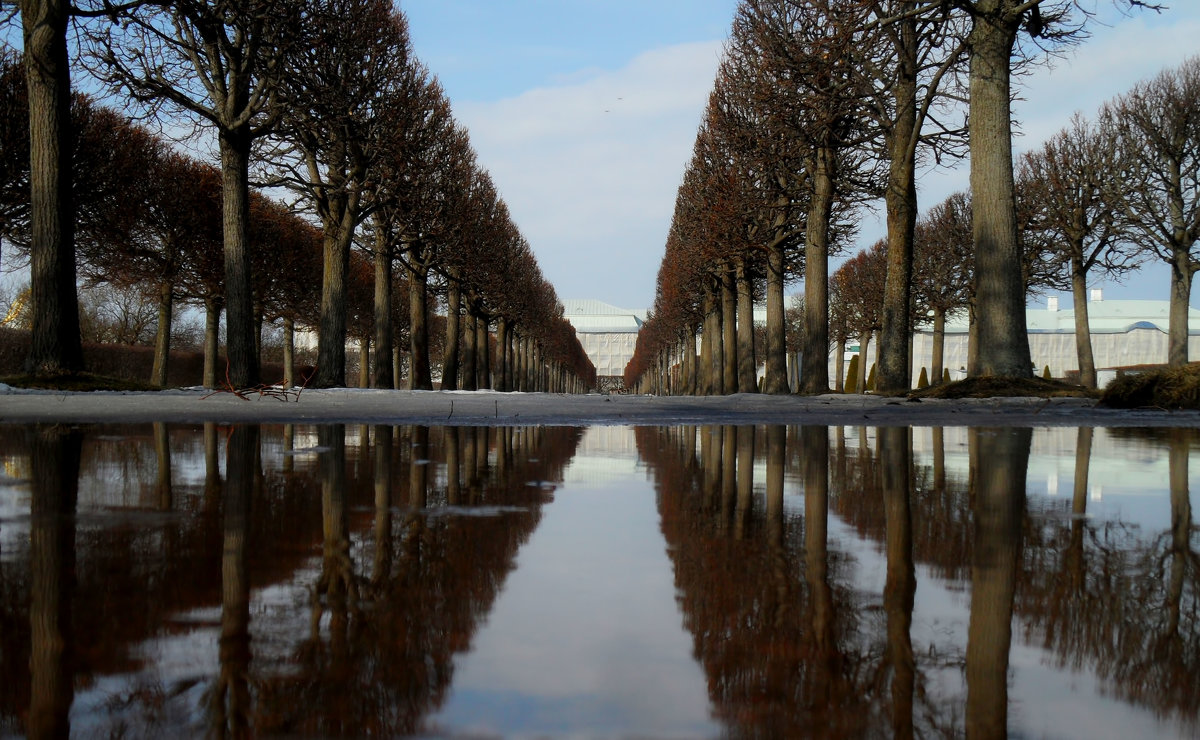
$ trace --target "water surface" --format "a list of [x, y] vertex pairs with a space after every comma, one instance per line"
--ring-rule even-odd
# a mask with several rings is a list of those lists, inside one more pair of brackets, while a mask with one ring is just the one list
[[150, 425], [120, 427], [0, 426], [0, 736], [146, 736], [228, 734], [319, 736], [694, 737], [894, 736], [1175, 737], [1200, 735], [1200, 628], [1197, 624], [1197, 540], [1192, 515], [1197, 431], [1177, 430], [752, 427], [530, 428]]

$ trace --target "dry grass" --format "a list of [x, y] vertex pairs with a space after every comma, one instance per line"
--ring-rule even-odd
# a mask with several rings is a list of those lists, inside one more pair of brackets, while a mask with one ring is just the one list
[[1107, 386], [1100, 399], [1101, 405], [1118, 408], [1200, 409], [1200, 363], [1174, 368], [1161, 368], [1135, 373], [1125, 373], [1120, 375]]
[[68, 391], [154, 391], [163, 389], [148, 383], [86, 373], [49, 376], [20, 375], [0, 377], [0, 382], [15, 388], [39, 389]]
[[1080, 386], [1038, 377], [1021, 378], [992, 377], [974, 377], [912, 391], [908, 395], [913, 398], [957, 399], [1007, 397], [1028, 397], [1049, 398], [1072, 397], [1095, 398], [1099, 393]]

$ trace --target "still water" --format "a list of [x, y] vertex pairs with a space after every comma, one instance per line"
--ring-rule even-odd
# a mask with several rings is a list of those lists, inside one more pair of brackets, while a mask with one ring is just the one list
[[755, 737], [1186, 737], [1200, 735], [1200, 547], [1191, 510], [1200, 433], [1190, 430], [751, 427], [528, 428], [154, 425], [143, 427], [0, 427], [0, 737], [333, 736], [664, 738]]

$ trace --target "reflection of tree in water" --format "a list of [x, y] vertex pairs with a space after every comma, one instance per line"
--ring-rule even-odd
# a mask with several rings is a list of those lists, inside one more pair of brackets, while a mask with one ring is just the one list
[[[662, 528], [674, 566], [685, 622], [694, 639], [694, 650], [705, 671], [715, 711], [734, 737], [836, 736], [860, 733], [878, 724], [869, 690], [873, 657], [860, 640], [857, 610], [846, 578], [848, 565], [843, 554], [829, 548], [825, 527], [827, 458], [826, 433], [803, 435], [804, 453], [807, 494], [804, 515], [782, 509], [782, 472], [770, 472], [765, 507], [736, 504], [749, 493], [737, 491], [738, 475], [729, 476], [728, 464], [736, 464], [736, 451], [745, 436], [758, 434], [753, 427], [700, 428], [700, 460], [696, 460], [695, 430], [636, 429], [639, 451], [652, 470], [657, 487]], [[767, 430], [757, 447], [782, 467], [783, 428]]]
[[[935, 457], [929, 464], [912, 465], [912, 515], [914, 559], [918, 562], [930, 566], [939, 577], [954, 580], [968, 580], [971, 560], [971, 510], [966, 481], [946, 475], [942, 461], [942, 429], [934, 429], [933, 434]], [[831, 505], [835, 514], [855, 529], [860, 536], [877, 541], [885, 541], [887, 523], [885, 508], [879, 505], [882, 493], [881, 463], [878, 447], [862, 443], [866, 436], [865, 429], [855, 428], [861, 443], [854, 449], [847, 449], [845, 442], [846, 428], [834, 426], [831, 468]]]
[[[331, 495], [326, 509], [319, 481], [301, 460], [276, 454], [285, 444], [278, 429], [264, 431], [260, 438], [277, 465], [264, 467], [257, 443], [237, 444], [238, 434], [214, 427], [190, 439], [198, 467], [175, 460], [175, 466], [209, 471], [204, 481], [188, 488], [175, 485], [170, 512], [113, 512], [82, 519], [76, 540], [78, 585], [73, 596], [74, 684], [89, 687], [99, 676], [128, 673], [136, 677], [106, 704], [111, 718], [91, 717], [100, 735], [165, 734], [183, 720], [175, 709], [197, 679], [161, 686], [153, 669], [141, 674], [143, 657], [130, 647], [178, 631], [177, 614], [220, 606], [218, 670], [205, 690], [210, 733], [219, 734], [397, 734], [417, 727], [422, 713], [436, 707], [448, 688], [453, 653], [464, 649], [514, 563], [516, 551], [535, 528], [547, 491], [526, 480], [557, 481], [581, 438], [579, 429], [430, 430], [430, 453], [413, 455], [411, 430], [396, 430], [387, 456], [352, 448], [343, 495]], [[5, 551], [0, 574], [0, 734], [19, 734], [29, 705], [31, 563], [26, 553]], [[319, 635], [260, 632], [249, 610], [249, 592], [292, 579], [329, 540], [334, 544], [322, 562], [328, 576]], [[458, 505], [506, 507], [493, 516], [445, 513], [449, 478], [465, 481]], [[410, 510], [411, 463], [429, 457], [425, 512]], [[456, 477], [445, 470], [439, 446], [448, 434], [461, 443], [471, 440], [472, 458], [455, 466]], [[19, 428], [0, 429], [8, 454], [30, 454], [30, 445]], [[105, 439], [97, 446], [84, 434], [83, 468], [108, 465], [88, 457], [119, 448]], [[153, 436], [140, 429], [136, 444], [153, 460]], [[221, 481], [218, 454], [205, 455], [205, 448], [227, 451], [227, 480]], [[141, 482], [153, 490], [158, 473], [148, 468]], [[252, 482], [248, 495], [239, 497], [240, 483], [248, 475]], [[344, 593], [330, 604], [328, 587], [342, 588]]]
[[[1196, 585], [1200, 567], [1187, 485], [1187, 454], [1200, 434], [1195, 430], [1108, 430], [1115, 437], [1148, 436], [1168, 452], [1170, 464], [1170, 502], [1144, 499], [1143, 507], [1170, 506], [1172, 526], [1162, 533], [1147, 533], [1126, 522], [1087, 518], [1088, 467], [1094, 431], [1087, 428], [1078, 430], [1074, 494], [1070, 500], [1032, 498], [1019, 512], [1022, 557], [1016, 576], [1014, 610], [1021, 627], [1016, 637], [1050, 651], [1060, 668], [1094, 671], [1113, 695], [1191, 724], [1200, 718], [1200, 608]], [[912, 506], [914, 560], [933, 567], [938, 576], [950, 579], [949, 587], [970, 583], [969, 565], [977, 560], [975, 532], [970, 524], [979, 517], [966, 481], [950, 479], [942, 486], [936, 485], [944, 475], [935, 431], [934, 460], [914, 467]], [[863, 536], [886, 543], [887, 511], [877, 504], [885, 469], [881, 444], [864, 451], [845, 451], [835, 430], [832, 469], [834, 512]], [[974, 449], [972, 466], [977, 468], [982, 456]]]
[[[260, 681], [255, 726], [257, 732], [309, 735], [396, 735], [417, 732], [423, 717], [443, 701], [452, 679], [453, 655], [468, 648], [477, 625], [490, 609], [521, 547], [536, 527], [547, 490], [526, 483], [529, 479], [557, 480], [582, 436], [579, 430], [452, 428], [436, 430], [405, 428], [398, 434], [376, 428], [373, 470], [391, 484], [375, 479], [373, 542], [364, 545], [363, 564], [354, 563], [345, 529], [339, 523], [324, 530], [336, 543], [326, 549], [320, 622], [299, 651], [296, 674], [264, 676]], [[460, 495], [474, 506], [505, 507], [493, 515], [474, 515], [468, 510], [445, 511], [444, 503]], [[445, 458], [446, 442], [462, 467], [436, 477], [429, 466]], [[489, 467], [488, 450], [495, 450], [495, 465]], [[467, 491], [448, 491], [452, 481]]]
[[1032, 540], [1027, 548], [1024, 581], [1018, 593], [1018, 614], [1030, 639], [1053, 653], [1063, 667], [1093, 669], [1118, 698], [1151, 708], [1161, 717], [1176, 717], [1195, 731], [1200, 714], [1200, 553], [1196, 542], [1188, 489], [1188, 456], [1200, 433], [1190, 429], [1111, 430], [1115, 436], [1148, 438], [1166, 447], [1169, 455], [1169, 502], [1147, 499], [1143, 506], [1170, 506], [1170, 529], [1159, 533], [1143, 533], [1119, 522], [1082, 519], [1087, 502], [1081, 489], [1072, 504], [1076, 517], [1044, 516], [1030, 530]]

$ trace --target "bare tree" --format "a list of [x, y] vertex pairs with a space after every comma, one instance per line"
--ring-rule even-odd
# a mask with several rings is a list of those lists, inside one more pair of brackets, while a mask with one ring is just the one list
[[[1080, 36], [1089, 11], [1076, 0], [945, 0], [929, 8], [948, 5], [963, 9], [973, 19], [968, 39], [970, 66], [969, 123], [970, 128], [971, 188], [973, 202], [979, 356], [975, 374], [1023, 378], [1033, 375], [1025, 317], [1025, 289], [1014, 194], [1011, 106], [1013, 69], [1019, 34], [1023, 29], [1037, 43], [1061, 43]], [[1155, 7], [1140, 0], [1116, 0], [1127, 7]]]
[[32, 344], [25, 365], [26, 372], [42, 375], [78, 372], [84, 368], [77, 301], [72, 189], [70, 104], [71, 100], [70, 69], [66, 36], [71, 13], [69, 0], [20, 0], [24, 45], [24, 58], [29, 114], [29, 126]]
[[1091, 344], [1086, 287], [1089, 275], [1097, 272], [1114, 277], [1136, 266], [1127, 244], [1122, 238], [1118, 204], [1112, 202], [1112, 182], [1119, 176], [1116, 143], [1110, 119], [1092, 126], [1077, 112], [1068, 127], [1047, 141], [1042, 148], [1023, 157], [1018, 178], [1024, 190], [1023, 199], [1032, 206], [1030, 230], [1042, 232], [1054, 246], [1053, 261], [1069, 282], [1073, 297], [1077, 353], [1081, 385], [1096, 388], [1096, 372]]
[[916, 225], [914, 259], [914, 293], [932, 316], [933, 341], [930, 380], [931, 384], [941, 383], [943, 375], [945, 325], [948, 313], [966, 307], [972, 294], [973, 267], [970, 201], [966, 193], [956, 193], [936, 206]]
[[882, 154], [889, 167], [884, 195], [887, 225], [888, 263], [879, 344], [879, 389], [892, 392], [907, 390], [911, 383], [910, 338], [914, 252], [914, 232], [918, 209], [915, 174], [921, 155], [930, 151], [935, 158], [959, 154], [966, 132], [943, 117], [960, 96], [951, 84], [965, 56], [965, 16], [946, 7], [942, 14], [924, 15], [914, 12], [920, 4], [912, 0], [877, 0], [872, 3], [872, 42], [857, 47], [862, 59], [861, 69], [871, 76], [862, 89], [871, 91], [869, 110], [882, 140]]
[[255, 385], [260, 381], [252, 293], [252, 270], [247, 239], [250, 209], [249, 174], [252, 143], [273, 128], [280, 110], [276, 102], [283, 61], [297, 35], [297, 21], [305, 4], [294, 0], [187, 0], [170, 4], [150, 5], [119, 15], [121, 22], [97, 28], [89, 37], [93, 71], [100, 77], [151, 108], [163, 106], [200, 119], [216, 129], [221, 159], [224, 260], [224, 292], [230, 381], [239, 386]]
[[1181, 366], [1188, 361], [1188, 314], [1193, 276], [1200, 266], [1197, 244], [1200, 239], [1200, 57], [1192, 57], [1177, 68], [1165, 70], [1155, 77], [1140, 84], [1116, 101], [1109, 112], [1116, 124], [1122, 171], [1118, 191], [1123, 212], [1131, 227], [1131, 237], [1140, 248], [1170, 264], [1171, 272], [1168, 365]]
[[357, 227], [371, 215], [374, 204], [368, 182], [385, 151], [383, 145], [397, 124], [396, 113], [406, 102], [406, 81], [415, 73], [405, 19], [387, 0], [324, 0], [308, 4], [307, 17], [296, 51], [286, 57], [280, 87], [282, 112], [276, 147], [269, 157], [284, 173], [277, 182], [293, 188], [312, 205], [321, 221], [325, 239], [317, 370], [311, 384], [318, 388], [345, 385], [346, 295], [351, 244]]

